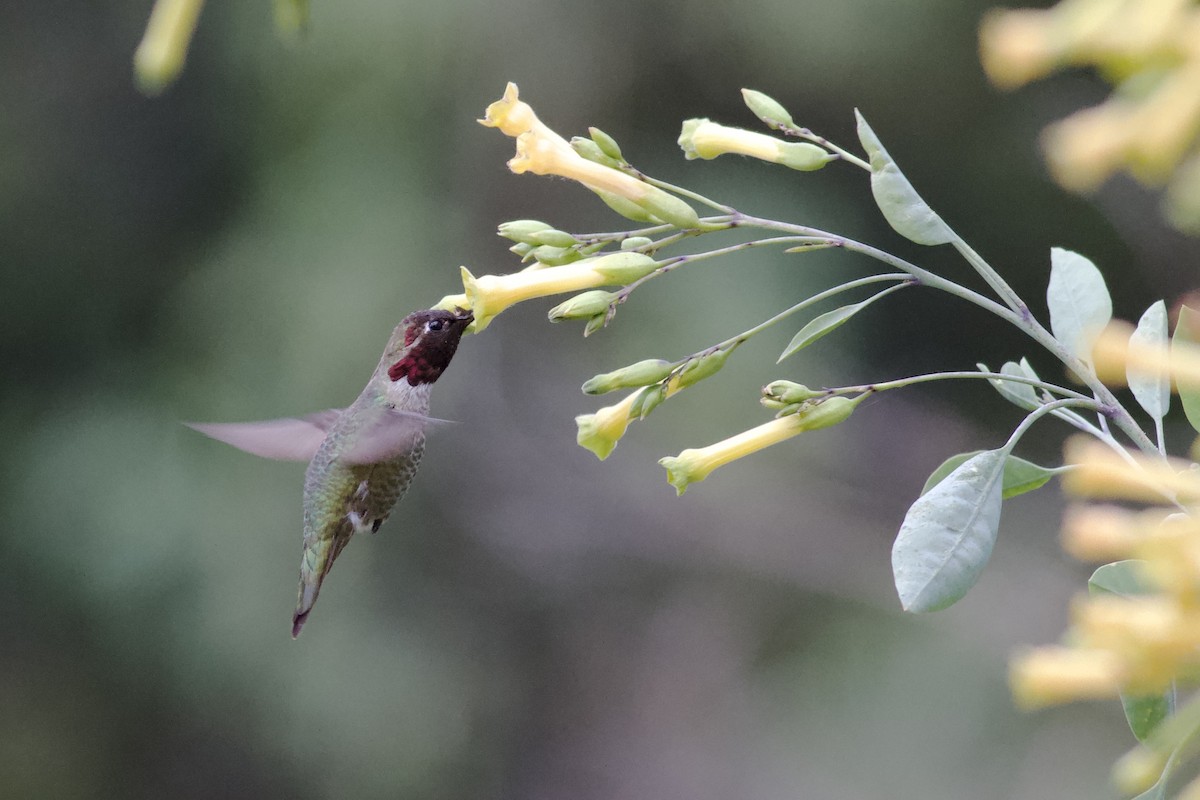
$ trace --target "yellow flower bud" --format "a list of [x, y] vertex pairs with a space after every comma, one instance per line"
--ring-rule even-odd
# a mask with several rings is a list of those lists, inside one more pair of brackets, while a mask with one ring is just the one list
[[727, 153], [740, 154], [783, 165], [796, 170], [807, 171], [819, 169], [837, 157], [816, 145], [804, 142], [786, 142], [765, 134], [723, 126], [706, 119], [692, 119], [684, 122], [678, 142], [688, 159], [711, 159]]

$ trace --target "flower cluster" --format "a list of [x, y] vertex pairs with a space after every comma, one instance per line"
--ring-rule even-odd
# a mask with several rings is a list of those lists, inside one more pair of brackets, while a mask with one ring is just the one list
[[1155, 186], [1170, 182], [1166, 202], [1167, 216], [1178, 228], [1200, 232], [1200, 151], [1197, 147], [1200, 115], [1200, 10], [1192, 0], [1065, 0], [1049, 10], [994, 10], [985, 17], [980, 30], [981, 63], [992, 82], [1002, 88], [1015, 88], [1065, 66], [1094, 66], [1116, 87], [1112, 97], [1100, 105], [1077, 113], [1049, 127], [1043, 138], [1047, 159], [1056, 180], [1069, 190], [1085, 192], [1095, 189], [1116, 171], [1124, 169], [1144, 184]]
[[[1200, 697], [1172, 713], [1176, 686], [1196, 676], [1200, 667], [1200, 471], [1189, 461], [1144, 455], [1132, 456], [1099, 441], [1078, 439], [1068, 443], [1065, 461], [1073, 466], [1064, 478], [1064, 489], [1083, 500], [1067, 511], [1062, 532], [1064, 550], [1081, 561], [1109, 562], [1092, 576], [1090, 595], [1079, 599], [1071, 609], [1072, 625], [1062, 644], [1032, 649], [1013, 658], [1010, 675], [1014, 697], [1022, 706], [1035, 707], [1077, 700], [1123, 697], [1133, 730], [1143, 742], [1115, 766], [1114, 781], [1121, 791], [1132, 794], [1147, 790], [1181, 759], [1177, 753], [1200, 727]], [[1128, 373], [1169, 371], [1186, 391], [1200, 383], [1200, 350], [1178, 342], [1169, 350], [1129, 343], [1129, 329], [1114, 326], [1101, 336], [1094, 351], [1098, 371], [1114, 378]], [[1185, 791], [1185, 797], [1200, 792], [1199, 781]]]

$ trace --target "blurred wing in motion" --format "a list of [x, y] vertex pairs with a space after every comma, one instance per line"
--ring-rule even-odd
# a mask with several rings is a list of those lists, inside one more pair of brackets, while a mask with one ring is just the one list
[[253, 454], [269, 459], [306, 462], [312, 459], [334, 421], [341, 415], [343, 409], [330, 409], [299, 418], [288, 418], [242, 423], [183, 423], [189, 427], [212, 438]]
[[433, 418], [419, 413], [387, 407], [381, 407], [373, 410], [361, 429], [357, 442], [338, 459], [349, 466], [374, 464], [387, 461], [409, 452], [422, 441], [427, 430], [432, 426], [453, 424], [449, 421]]

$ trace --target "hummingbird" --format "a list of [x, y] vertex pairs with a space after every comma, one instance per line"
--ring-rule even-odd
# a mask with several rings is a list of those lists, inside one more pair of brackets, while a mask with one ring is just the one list
[[377, 367], [356, 400], [345, 409], [330, 409], [302, 417], [242, 423], [187, 423], [192, 429], [257, 456], [281, 460], [308, 461], [303, 492], [303, 549], [297, 605], [293, 616], [292, 635], [296, 639], [305, 624], [331, 566], [355, 533], [377, 532], [412, 482], [424, 452], [426, 428], [443, 421], [428, 417], [431, 387], [451, 362], [465, 329], [474, 320], [470, 310], [420, 310], [405, 317], [393, 331]]

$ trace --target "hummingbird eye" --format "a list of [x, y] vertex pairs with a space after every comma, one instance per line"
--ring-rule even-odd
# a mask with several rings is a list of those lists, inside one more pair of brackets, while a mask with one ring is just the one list
[[445, 324], [445, 321], [440, 319], [436, 319], [426, 322], [426, 331], [438, 331], [442, 330]]

